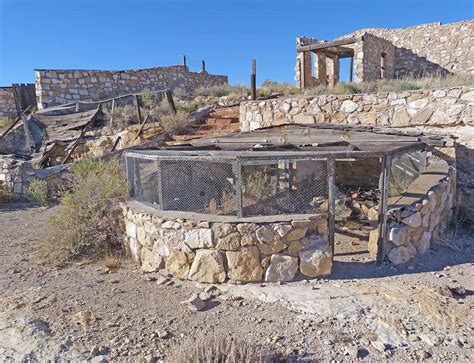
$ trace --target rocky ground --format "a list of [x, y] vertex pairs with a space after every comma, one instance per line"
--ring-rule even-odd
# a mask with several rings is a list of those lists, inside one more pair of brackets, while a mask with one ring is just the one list
[[[404, 267], [396, 268], [349, 257], [345, 254], [338, 255], [330, 279], [274, 284], [222, 285], [214, 289], [191, 282], [164, 279], [160, 274], [144, 274], [129, 261], [124, 261], [118, 270], [109, 270], [103, 261], [76, 263], [64, 268], [56, 268], [41, 261], [38, 253], [47, 241], [47, 218], [54, 214], [54, 209], [18, 203], [0, 207], [0, 360], [9, 361], [59, 359], [105, 361], [141, 361], [166, 360], [174, 349], [180, 349], [208, 336], [233, 336], [278, 350], [295, 361], [412, 360], [453, 361], [474, 361], [473, 323], [474, 287], [474, 235], [466, 231], [461, 236], [464, 248], [458, 253], [438, 245], [421, 258]], [[183, 302], [194, 293], [201, 293], [202, 298], [208, 299], [203, 310], [193, 311]]]

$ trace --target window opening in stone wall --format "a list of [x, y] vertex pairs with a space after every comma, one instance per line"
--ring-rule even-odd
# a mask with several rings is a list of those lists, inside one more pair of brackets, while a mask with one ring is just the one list
[[380, 64], [380, 77], [381, 79], [385, 79], [386, 77], [386, 53], [382, 52], [384, 53], [381, 53]]

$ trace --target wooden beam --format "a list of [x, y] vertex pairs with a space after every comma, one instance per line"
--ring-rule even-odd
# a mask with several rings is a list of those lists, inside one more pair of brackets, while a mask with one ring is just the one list
[[135, 95], [135, 100], [137, 112], [139, 123], [143, 122], [142, 121], [141, 112], [140, 108], [138, 95]]
[[359, 37], [350, 37], [352, 38], [347, 38], [329, 42], [319, 43], [303, 46], [298, 46], [297, 49], [298, 52], [311, 51], [322, 49], [326, 49], [329, 48], [343, 45], [352, 44], [362, 39]]
[[349, 76], [349, 82], [353, 82], [353, 65], [354, 57], [353, 55], [350, 59], [350, 63]]
[[115, 151], [117, 146], [118, 146], [118, 144], [122, 138], [121, 136], [118, 136], [115, 141], [112, 147], [111, 152], [114, 152]]
[[175, 104], [173, 98], [171, 90], [166, 90], [165, 94], [171, 110], [173, 114], [176, 114], [177, 112]]
[[150, 115], [147, 115], [142, 123], [140, 128], [135, 138], [134, 139], [134, 140], [138, 139], [138, 138], [141, 134], [147, 121], [148, 121]]
[[23, 115], [26, 115], [32, 111], [32, 106], [30, 106], [18, 116], [14, 119], [14, 120], [0, 136], [0, 139], [2, 139], [8, 132], [12, 130], [15, 125], [21, 120]]

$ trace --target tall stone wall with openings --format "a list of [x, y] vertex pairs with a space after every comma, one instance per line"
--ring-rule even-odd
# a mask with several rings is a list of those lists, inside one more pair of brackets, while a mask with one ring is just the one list
[[15, 103], [15, 100], [12, 89], [11, 87], [0, 87], [0, 119], [11, 117], [17, 115], [17, 111]]
[[448, 134], [457, 137], [456, 144], [450, 151], [450, 156], [457, 161], [457, 177], [458, 197], [462, 206], [466, 208], [468, 217], [473, 218], [474, 214], [474, 86], [467, 86], [433, 90], [424, 90], [393, 92], [384, 92], [367, 94], [306, 96], [292, 96], [269, 100], [243, 102], [240, 106], [240, 124], [242, 132], [275, 125], [298, 123], [310, 124], [321, 123], [331, 123], [356, 125], [383, 126], [411, 130], [427, 131], [444, 135]]
[[96, 101], [130, 93], [139, 92], [146, 90], [174, 89], [179, 88], [189, 93], [200, 87], [208, 87], [218, 85], [227, 84], [228, 80], [227, 76], [213, 75], [206, 72], [191, 72], [184, 66], [171, 66], [169, 67], [159, 67], [137, 70], [113, 71], [91, 70], [36, 70], [36, 95], [39, 108], [85, 100], [91, 100]]
[[371, 28], [359, 30], [340, 38], [359, 36], [368, 33], [384, 39], [390, 42], [396, 47], [395, 58], [395, 77], [400, 77], [412, 75], [423, 75], [449, 72], [453, 73], [474, 74], [474, 20], [468, 20], [449, 24], [433, 23], [410, 27], [395, 29]]

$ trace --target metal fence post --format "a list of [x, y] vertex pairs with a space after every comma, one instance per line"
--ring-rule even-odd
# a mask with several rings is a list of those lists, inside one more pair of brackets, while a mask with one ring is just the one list
[[242, 166], [240, 160], [236, 160], [233, 164], [233, 173], [235, 177], [235, 186], [234, 184], [236, 195], [236, 205], [237, 217], [241, 218], [243, 215], [242, 194]]
[[387, 221], [388, 187], [388, 179], [391, 162], [391, 158], [388, 156], [383, 156], [381, 162], [381, 169], [379, 184], [380, 193], [379, 210], [379, 214], [378, 219], [379, 223], [378, 227], [379, 231], [379, 236], [377, 242], [377, 261], [381, 262], [385, 259], [386, 253], [386, 243]]
[[333, 158], [327, 158], [327, 165], [328, 197], [328, 229], [329, 237], [328, 235], [329, 243], [332, 253], [332, 258], [334, 258], [335, 242], [335, 163]]
[[157, 187], [158, 201], [159, 209], [164, 210], [163, 192], [162, 187], [162, 163], [160, 160], [156, 160], [155, 165], [157, 169]]

